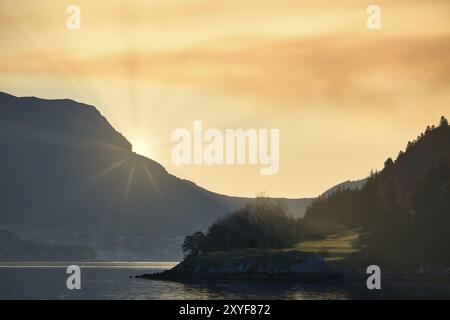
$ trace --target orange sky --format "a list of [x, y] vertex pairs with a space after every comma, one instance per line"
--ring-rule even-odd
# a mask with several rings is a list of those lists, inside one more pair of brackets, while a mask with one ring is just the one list
[[[44, 1], [21, 0], [0, 3], [0, 31], [2, 47], [0, 54], [0, 90], [17, 95], [31, 95], [48, 98], [69, 98], [95, 105], [135, 146], [136, 150], [160, 162], [171, 172], [211, 190], [226, 194], [252, 196], [263, 190], [271, 196], [299, 197], [315, 196], [329, 187], [344, 180], [365, 177], [371, 169], [381, 168], [386, 157], [393, 157], [430, 124], [436, 124], [441, 114], [450, 115], [450, 2], [443, 0], [421, 1], [376, 1], [382, 11], [382, 30], [376, 31], [366, 29], [366, 7], [371, 4], [364, 1], [280, 0], [213, 1], [209, 0], [95, 1]], [[173, 165], [170, 158], [170, 133], [177, 128], [192, 128], [193, 120], [201, 120], [205, 128], [280, 128], [280, 172], [274, 176], [260, 176], [258, 166], [243, 165], [237, 166]], [[81, 7], [81, 29], [72, 31], [66, 28], [66, 8], [71, 2]]]

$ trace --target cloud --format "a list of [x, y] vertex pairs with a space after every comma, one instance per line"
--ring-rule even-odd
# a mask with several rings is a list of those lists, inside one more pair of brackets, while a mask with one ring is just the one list
[[247, 99], [259, 105], [299, 108], [337, 107], [342, 108], [393, 108], [398, 100], [403, 100], [405, 96], [426, 95], [438, 95], [449, 90], [450, 82], [450, 56], [450, 36], [422, 37], [330, 36], [276, 40], [254, 37], [225, 38], [206, 42], [181, 49], [165, 51], [120, 51], [96, 57], [79, 57], [63, 51], [53, 53], [51, 57], [44, 53], [26, 52], [2, 61], [0, 65], [2, 72], [21, 73], [61, 73], [61, 65], [69, 75], [101, 76], [140, 79], [169, 84], [196, 86]]

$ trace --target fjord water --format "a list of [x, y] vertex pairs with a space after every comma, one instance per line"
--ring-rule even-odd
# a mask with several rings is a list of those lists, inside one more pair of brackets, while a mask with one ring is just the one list
[[[291, 299], [314, 298], [346, 298], [344, 292], [329, 290], [306, 290], [291, 285], [263, 282], [256, 282], [214, 281], [195, 283], [186, 283], [129, 278], [138, 274], [160, 272], [172, 267], [177, 263], [165, 262], [124, 262], [60, 263], [48, 262], [50, 263], [0, 263], [0, 299], [273, 299], [278, 298]], [[78, 264], [81, 269], [81, 290], [68, 290], [66, 286], [66, 280], [68, 276], [66, 269], [69, 264]]]
[[[450, 284], [424, 284], [398, 283], [394, 285], [385, 286], [381, 291], [375, 292], [367, 290], [365, 284], [355, 284], [350, 286], [313, 284], [302, 284], [289, 281], [219, 281], [205, 281], [187, 282], [163, 281], [129, 278], [138, 274], [158, 272], [171, 268], [176, 263], [164, 262], [118, 262], [64, 263], [8, 263], [2, 262], [0, 266], [0, 299], [316, 299], [405, 298], [450, 298]], [[81, 269], [81, 290], [68, 290], [66, 286], [67, 276], [66, 269], [69, 264], [78, 264]]]

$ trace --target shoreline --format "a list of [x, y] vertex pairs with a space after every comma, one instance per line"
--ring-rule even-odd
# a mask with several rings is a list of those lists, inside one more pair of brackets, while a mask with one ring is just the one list
[[363, 275], [359, 274], [355, 275], [349, 275], [324, 273], [310, 274], [268, 274], [264, 273], [254, 274], [230, 273], [212, 273], [178, 272], [171, 272], [169, 270], [164, 272], [143, 274], [134, 276], [133, 278], [152, 280], [173, 281], [183, 282], [200, 281], [206, 280], [210, 281], [221, 280], [243, 280], [247, 281], [258, 280], [268, 280], [293, 281], [305, 283], [338, 283], [344, 281], [352, 281], [360, 279]]

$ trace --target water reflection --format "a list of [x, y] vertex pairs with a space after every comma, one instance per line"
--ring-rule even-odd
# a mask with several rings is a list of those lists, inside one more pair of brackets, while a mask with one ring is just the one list
[[390, 283], [382, 280], [382, 290], [371, 291], [366, 288], [364, 282], [349, 284], [332, 284], [328, 285], [290, 281], [259, 280], [237, 281], [226, 280], [186, 282], [164, 281], [130, 278], [132, 276], [144, 273], [159, 272], [171, 267], [175, 263], [123, 262], [97, 262], [93, 263], [77, 263], [82, 269], [82, 290], [67, 290], [66, 285], [66, 268], [70, 263], [0, 263], [0, 299], [171, 299], [175, 300], [186, 299], [302, 299], [430, 299], [450, 299], [450, 283], [446, 282], [422, 283], [404, 281]]
[[[150, 281], [174, 288], [172, 290], [164, 292], [162, 299], [281, 299], [292, 300], [315, 299], [346, 299], [350, 298], [349, 292], [337, 285], [331, 285], [327, 286], [310, 284], [292, 284], [286, 281], [260, 280], [239, 281], [235, 280], [223, 280], [191, 282], [179, 282], [150, 280], [140, 279], [143, 281]], [[183, 292], [182, 296], [173, 295], [174, 292]]]

